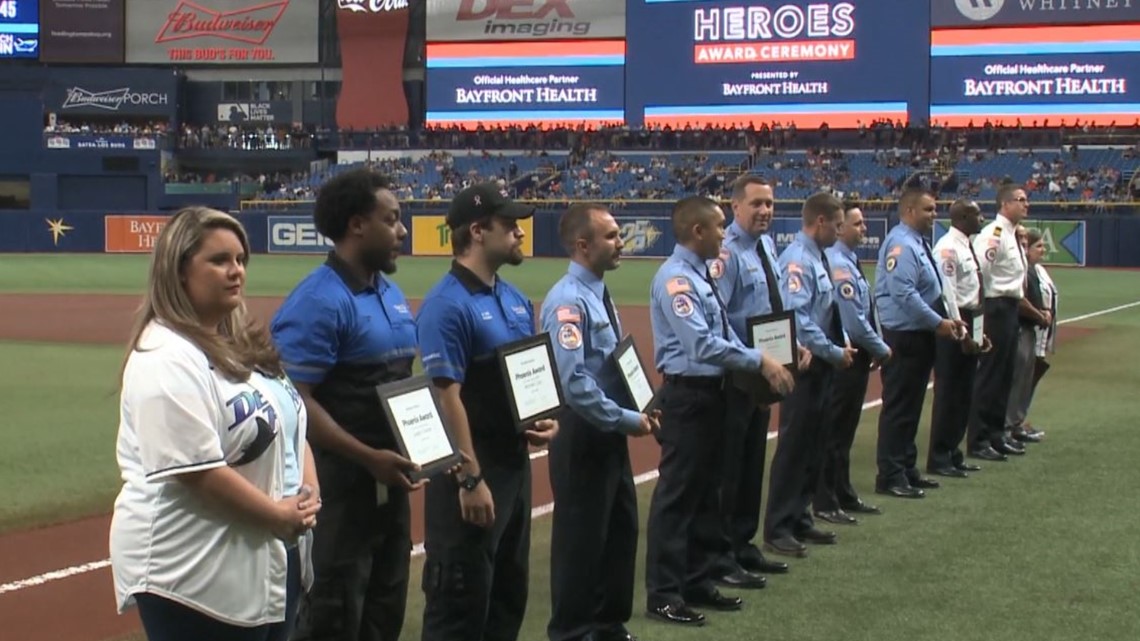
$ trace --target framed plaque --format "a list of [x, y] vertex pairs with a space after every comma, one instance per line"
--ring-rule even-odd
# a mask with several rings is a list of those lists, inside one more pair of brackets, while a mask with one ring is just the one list
[[749, 317], [746, 321], [747, 342], [750, 347], [759, 349], [793, 371], [798, 369], [798, 350], [794, 312], [787, 311], [763, 316]]
[[517, 431], [525, 431], [526, 426], [538, 420], [556, 417], [564, 404], [564, 396], [557, 370], [549, 333], [544, 332], [534, 336], [500, 346], [496, 352]]
[[631, 335], [627, 334], [619, 343], [612, 355], [620, 373], [622, 382], [634, 403], [637, 410], [644, 413], [650, 411], [657, 401], [656, 392], [648, 378], [638, 351]]
[[[746, 318], [746, 343], [751, 347], [761, 349], [765, 355], [775, 359], [786, 368], [794, 372], [798, 369], [799, 356], [794, 316], [794, 310]], [[785, 397], [773, 390], [767, 379], [758, 371], [734, 371], [730, 374], [733, 385], [747, 393], [756, 404], [769, 405], [782, 401]]]
[[413, 482], [447, 471], [462, 462], [462, 458], [455, 444], [453, 436], [440, 408], [438, 393], [427, 376], [419, 376], [375, 387], [382, 407], [396, 440], [400, 454], [420, 466], [420, 471], [408, 475]]

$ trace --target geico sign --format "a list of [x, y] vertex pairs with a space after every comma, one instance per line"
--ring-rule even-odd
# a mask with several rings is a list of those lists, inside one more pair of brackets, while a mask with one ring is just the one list
[[279, 222], [272, 225], [270, 231], [271, 242], [272, 246], [295, 247], [314, 247], [323, 245], [332, 248], [333, 244], [329, 239], [318, 233], [313, 223], [303, 223]]

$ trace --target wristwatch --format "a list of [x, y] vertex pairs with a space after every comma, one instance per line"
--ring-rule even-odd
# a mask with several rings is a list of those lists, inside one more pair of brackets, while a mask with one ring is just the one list
[[468, 475], [458, 482], [461, 488], [467, 491], [472, 491], [483, 481], [483, 477], [480, 475]]

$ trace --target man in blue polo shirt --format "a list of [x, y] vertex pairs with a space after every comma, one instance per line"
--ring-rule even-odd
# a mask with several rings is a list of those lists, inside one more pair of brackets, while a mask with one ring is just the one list
[[405, 297], [397, 285], [384, 276], [397, 270], [395, 262], [407, 232], [401, 221], [400, 208], [387, 179], [366, 169], [342, 173], [322, 186], [313, 216], [317, 230], [335, 243], [325, 263], [308, 274], [289, 295], [273, 319], [272, 332], [287, 371], [307, 405], [309, 432], [325, 507], [314, 533], [313, 552], [314, 584], [302, 603], [295, 639], [351, 641], [398, 641], [404, 618], [411, 542], [409, 491], [416, 489], [403, 474], [416, 466], [396, 453], [397, 446], [375, 391], [376, 385], [409, 377], [416, 351], [415, 325]]
[[500, 346], [535, 335], [534, 306], [518, 289], [500, 279], [497, 272], [503, 265], [523, 263], [521, 219], [532, 217], [534, 209], [508, 200], [493, 183], [481, 183], [465, 189], [453, 199], [446, 218], [455, 259], [451, 269], [427, 295], [416, 319], [424, 367], [440, 392], [441, 408], [453, 430], [457, 447], [469, 456], [460, 475], [432, 482], [425, 493], [425, 537], [423, 641], [452, 641], [456, 639], [516, 640], [525, 613], [529, 576], [531, 480], [527, 443], [545, 445], [558, 431], [557, 421], [543, 420], [528, 426], [524, 437], [517, 432], [495, 353]]

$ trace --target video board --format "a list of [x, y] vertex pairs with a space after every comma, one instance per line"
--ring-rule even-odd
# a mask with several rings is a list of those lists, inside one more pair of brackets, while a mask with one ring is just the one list
[[631, 124], [686, 126], [724, 126], [777, 121], [802, 127], [852, 127], [878, 119], [920, 120], [926, 116], [928, 97], [929, 4], [914, 0], [629, 0], [627, 4], [627, 118]]
[[1131, 124], [1140, 119], [1140, 23], [1085, 26], [1034, 26], [980, 29], [934, 29], [931, 38], [931, 120], [948, 126], [981, 125], [988, 121], [994, 125], [1057, 126], [1063, 121], [1070, 125], [1077, 121], [1094, 125]]
[[39, 54], [39, 39], [40, 33], [38, 0], [0, 0], [0, 59], [36, 59]]
[[455, 125], [470, 129], [487, 126], [594, 127], [624, 122], [624, 81], [625, 43], [621, 40], [584, 40], [572, 42], [434, 43], [427, 44], [426, 81], [427, 108], [426, 121], [428, 125]]

